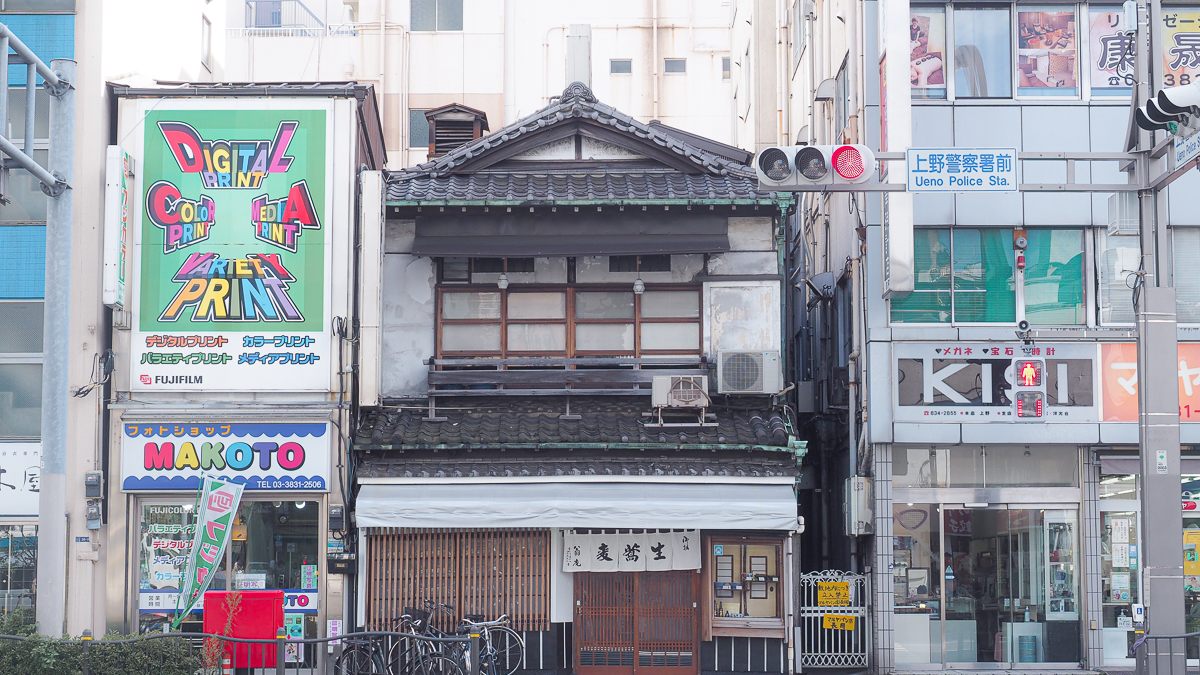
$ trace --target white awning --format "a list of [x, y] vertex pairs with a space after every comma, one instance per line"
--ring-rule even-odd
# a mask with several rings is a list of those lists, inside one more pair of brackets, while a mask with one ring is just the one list
[[797, 530], [797, 501], [792, 486], [784, 484], [578, 483], [555, 483], [432, 484], [364, 485], [356, 502], [357, 527], [484, 528], [580, 528]]

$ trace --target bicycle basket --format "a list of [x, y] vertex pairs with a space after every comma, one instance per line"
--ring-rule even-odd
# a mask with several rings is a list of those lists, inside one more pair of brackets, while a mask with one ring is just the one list
[[430, 612], [423, 610], [409, 607], [405, 607], [402, 612], [411, 618], [414, 629], [419, 633], [424, 631], [428, 627], [430, 616]]

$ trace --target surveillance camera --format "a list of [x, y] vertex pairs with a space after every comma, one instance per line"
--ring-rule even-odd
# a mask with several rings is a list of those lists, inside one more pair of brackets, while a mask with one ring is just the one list
[[1025, 320], [1018, 321], [1018, 326], [1019, 330], [1024, 331], [1029, 330], [1030, 326], [1029, 322]]

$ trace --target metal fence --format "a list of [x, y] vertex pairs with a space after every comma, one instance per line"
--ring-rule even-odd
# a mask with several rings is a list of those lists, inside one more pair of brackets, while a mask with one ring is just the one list
[[[314, 675], [332, 673], [339, 675], [480, 675], [480, 636], [476, 634], [439, 637], [384, 631], [358, 632], [335, 637], [308, 639], [288, 639], [282, 629], [275, 639], [243, 639], [208, 633], [161, 633], [126, 639], [92, 640], [88, 630], [80, 640], [51, 640], [38, 636], [0, 635], [0, 672], [30, 672], [23, 658], [36, 658], [40, 666], [52, 661], [55, 675], [102, 675], [136, 673], [178, 675]], [[317, 649], [326, 649], [326, 659], [317, 658]]]
[[800, 602], [798, 621], [801, 666], [808, 668], [864, 668], [868, 666], [868, 649], [870, 642], [867, 605], [868, 591], [868, 578], [864, 575], [832, 570], [802, 574], [799, 580]]
[[[1136, 675], [1146, 675], [1152, 671], [1157, 675], [1184, 675], [1189, 672], [1187, 668], [1187, 659], [1196, 659], [1200, 654], [1200, 631], [1179, 635], [1143, 635], [1134, 642], [1129, 651], [1129, 655], [1135, 659]], [[1191, 673], [1195, 673], [1196, 669], [1192, 668]]]

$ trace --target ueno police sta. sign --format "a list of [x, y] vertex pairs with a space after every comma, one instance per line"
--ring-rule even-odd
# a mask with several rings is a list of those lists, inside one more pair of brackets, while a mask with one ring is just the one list
[[1017, 152], [1014, 148], [912, 148], [907, 150], [908, 192], [980, 192], [1017, 191], [1018, 187], [1016, 172]]

